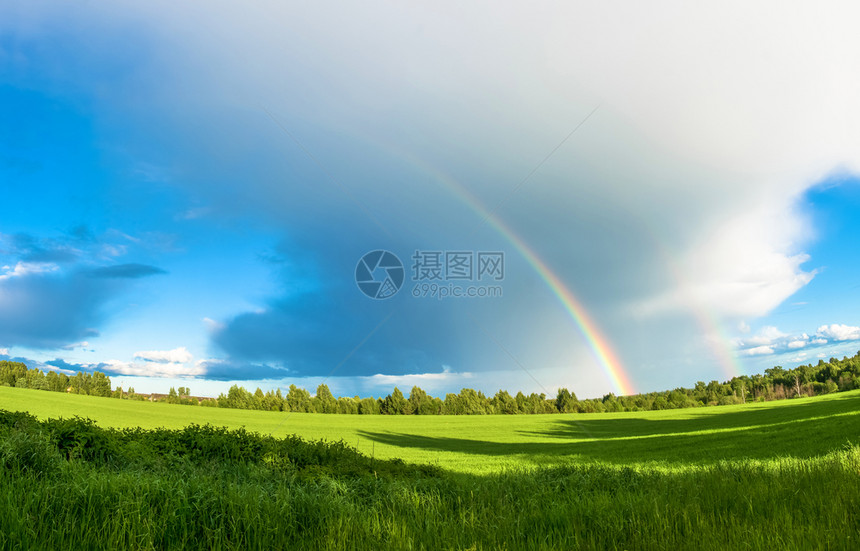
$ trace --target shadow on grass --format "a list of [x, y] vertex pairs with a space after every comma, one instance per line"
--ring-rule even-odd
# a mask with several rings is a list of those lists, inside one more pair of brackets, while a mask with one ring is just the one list
[[[567, 462], [572, 459], [613, 463], [627, 463], [656, 461], [674, 464], [711, 464], [721, 460], [764, 459], [788, 456], [802, 458], [823, 455], [846, 444], [860, 442], [860, 394], [835, 400], [804, 400], [778, 407], [735, 411], [686, 419], [602, 418], [595, 416], [584, 419], [570, 418], [560, 420], [545, 432], [521, 433], [524, 441], [505, 443], [453, 437], [432, 437], [401, 433], [361, 431], [361, 437], [391, 446], [499, 457], [509, 456], [520, 461], [541, 465]], [[536, 437], [549, 437], [558, 441], [527, 441]]]
[[520, 431], [523, 435], [572, 439], [607, 439], [654, 436], [709, 431], [734, 430], [797, 422], [819, 417], [828, 417], [860, 411], [860, 393], [852, 393], [832, 399], [804, 399], [775, 403], [775, 407], [749, 408], [727, 411], [724, 407], [675, 410], [689, 416], [683, 419], [665, 418], [654, 418], [651, 413], [643, 413], [641, 417], [612, 418], [596, 416], [566, 415], [555, 422], [548, 430], [536, 431]]

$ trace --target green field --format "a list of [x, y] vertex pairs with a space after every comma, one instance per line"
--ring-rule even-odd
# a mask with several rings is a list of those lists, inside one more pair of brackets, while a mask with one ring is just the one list
[[[148, 403], [0, 387], [0, 549], [421, 549], [694, 549], [858, 549], [860, 538], [860, 391], [769, 403], [639, 413], [500, 416], [409, 416], [292, 414]], [[195, 426], [206, 424], [249, 430], [234, 432]], [[97, 425], [69, 418], [77, 415], [94, 419]], [[38, 419], [4, 411], [28, 411]]]
[[785, 457], [812, 458], [860, 441], [860, 390], [819, 397], [741, 405], [634, 413], [494, 416], [420, 416], [340, 415], [270, 412], [209, 408], [131, 401], [0, 387], [0, 409], [27, 411], [40, 418], [81, 416], [91, 418], [104, 427], [178, 428], [194, 423], [245, 429], [275, 436], [294, 434], [307, 439], [342, 440], [362, 452], [381, 459], [400, 458], [408, 462], [433, 464], [452, 471], [475, 473], [495, 472], [508, 468], [593, 463], [626, 465], [655, 464], [665, 468], [712, 464], [722, 460], [769, 459]]

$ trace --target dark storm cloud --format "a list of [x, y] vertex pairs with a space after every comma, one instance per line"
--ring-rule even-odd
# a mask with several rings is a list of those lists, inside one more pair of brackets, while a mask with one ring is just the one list
[[14, 256], [24, 262], [65, 264], [74, 262], [79, 258], [81, 251], [77, 250], [68, 240], [40, 239], [28, 233], [17, 233], [10, 235], [0, 235], [0, 253]]
[[218, 381], [241, 380], [280, 379], [290, 374], [284, 369], [263, 364], [229, 361], [206, 361], [201, 364], [205, 371], [204, 378]]
[[46, 365], [54, 367], [63, 370], [73, 372], [84, 372], [91, 371], [93, 367], [80, 364], [70, 363], [60, 358], [56, 358], [56, 359], [44, 362]]
[[16, 269], [0, 277], [0, 342], [4, 346], [23, 346], [37, 348], [61, 348], [99, 335], [98, 328], [106, 317], [105, 305], [125, 290], [127, 285], [123, 280], [161, 273], [157, 268], [141, 265], [128, 265], [112, 266], [96, 270], [75, 268], [61, 269], [55, 265], [33, 264], [18, 264]]
[[55, 348], [92, 337], [99, 333], [95, 328], [102, 320], [102, 306], [117, 291], [111, 286], [106, 286], [80, 273], [63, 274], [51, 273], [32, 273], [6, 278], [0, 281], [0, 341], [7, 345], [25, 346], [39, 348]]
[[129, 263], [103, 267], [91, 270], [88, 272], [91, 277], [97, 278], [120, 279], [135, 279], [155, 275], [166, 274], [166, 271], [157, 267], [153, 266], [134, 263]]
[[[285, 366], [293, 376], [400, 374], [422, 372], [439, 372], [445, 364], [459, 365], [465, 361], [464, 352], [474, 345], [476, 331], [473, 322], [463, 313], [470, 307], [461, 300], [444, 301], [412, 298], [410, 254], [415, 250], [403, 242], [399, 244], [383, 240], [400, 257], [406, 268], [406, 281], [398, 294], [387, 300], [375, 300], [367, 297], [357, 288], [354, 275], [358, 259], [368, 251], [372, 238], [359, 232], [318, 227], [300, 244], [283, 245], [276, 254], [284, 268], [278, 275], [285, 289], [281, 296], [273, 297], [261, 311], [243, 313], [229, 320], [213, 334], [213, 342], [236, 362], [276, 363]], [[326, 250], [324, 255], [316, 254], [317, 250]]]

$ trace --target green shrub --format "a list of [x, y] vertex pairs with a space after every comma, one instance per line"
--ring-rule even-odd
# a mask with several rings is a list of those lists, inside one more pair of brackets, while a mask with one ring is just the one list
[[47, 436], [41, 432], [32, 432], [16, 429], [0, 429], [0, 470], [7, 469], [14, 472], [28, 473], [38, 475], [46, 475], [59, 472], [62, 462], [62, 458], [56, 448]]

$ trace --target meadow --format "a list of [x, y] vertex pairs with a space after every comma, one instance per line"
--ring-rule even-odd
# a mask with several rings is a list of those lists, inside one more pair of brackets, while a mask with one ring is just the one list
[[192, 423], [241, 428], [277, 437], [293, 434], [311, 440], [343, 441], [366, 455], [382, 459], [399, 458], [407, 462], [431, 464], [456, 472], [483, 474], [514, 468], [592, 463], [623, 465], [650, 464], [664, 467], [713, 464], [717, 461], [790, 457], [805, 458], [817, 457], [848, 443], [860, 443], [860, 391], [842, 392], [819, 397], [731, 406], [626, 413], [483, 416], [370, 416], [272, 412], [179, 406], [170, 404], [106, 399], [97, 397], [0, 387], [0, 409], [29, 412], [40, 418], [80, 416], [90, 418], [103, 427], [180, 428]]
[[[0, 548], [271, 549], [857, 549], [860, 536], [860, 391], [747, 405], [636, 413], [499, 416], [362, 416], [258, 412], [136, 402], [0, 387], [0, 410], [31, 412], [0, 415]], [[95, 424], [69, 418], [76, 415], [92, 418]]]

